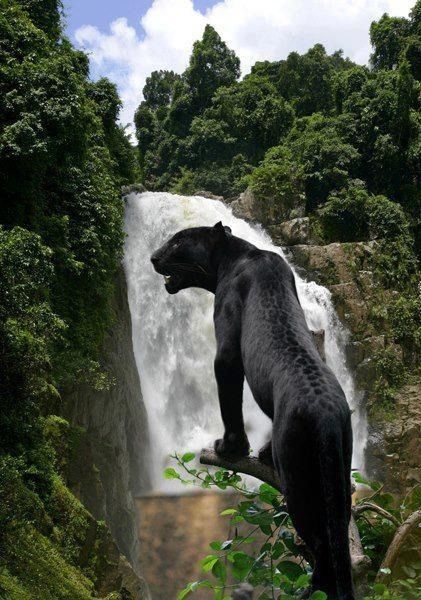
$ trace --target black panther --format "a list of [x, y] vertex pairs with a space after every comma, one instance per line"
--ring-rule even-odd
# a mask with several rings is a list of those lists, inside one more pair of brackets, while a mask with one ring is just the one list
[[[225, 430], [223, 437], [215, 442], [215, 451], [223, 455], [240, 456], [249, 454], [249, 443], [245, 432], [242, 411], [243, 386], [245, 377], [259, 406], [273, 422], [271, 453], [283, 487], [282, 491], [295, 528], [312, 553], [315, 563], [311, 589], [325, 591], [330, 600], [353, 600], [354, 596], [348, 540], [351, 499], [350, 475], [352, 448], [351, 415], [343, 392], [333, 373], [321, 359], [309, 330], [298, 298], [293, 274], [288, 264], [276, 253], [262, 250], [232, 234], [229, 228], [218, 223], [213, 227], [198, 227], [180, 231], [152, 255], [151, 260], [156, 271], [164, 276], [166, 291], [172, 294], [189, 287], [203, 288], [215, 294], [214, 319], [217, 346], [215, 370], [221, 412]], [[262, 453], [262, 459], [269, 455], [267, 446]]]

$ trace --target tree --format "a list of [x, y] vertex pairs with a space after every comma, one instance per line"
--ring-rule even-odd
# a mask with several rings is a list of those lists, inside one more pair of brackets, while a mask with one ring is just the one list
[[301, 165], [306, 197], [307, 210], [311, 211], [325, 202], [330, 192], [346, 186], [348, 178], [353, 174], [358, 163], [359, 154], [356, 148], [346, 141], [340, 130], [340, 120], [324, 117], [319, 114], [314, 114], [310, 117], [305, 117], [297, 121], [286, 142], [296, 161]]
[[370, 60], [375, 69], [392, 69], [398, 64], [400, 54], [404, 47], [409, 31], [409, 21], [404, 18], [391, 17], [385, 13], [380, 20], [371, 24], [370, 31], [370, 38], [373, 50]]
[[173, 100], [175, 86], [176, 82], [180, 81], [181, 76], [172, 71], [160, 70], [158, 71], [153, 71], [150, 76], [146, 78], [146, 82], [143, 91], [143, 95], [145, 103], [151, 110], [156, 111], [160, 108], [166, 108], [170, 106]]
[[233, 51], [229, 49], [212, 26], [206, 25], [202, 39], [194, 44], [192, 53], [188, 67], [184, 75], [193, 97], [193, 105], [195, 113], [199, 113], [210, 104], [213, 95], [219, 87], [231, 85], [237, 80], [240, 74], [240, 61]]
[[63, 4], [61, 0], [20, 0], [19, 4], [27, 13], [30, 19], [35, 26], [45, 32], [50, 37], [55, 40], [58, 40], [61, 32], [61, 15]]

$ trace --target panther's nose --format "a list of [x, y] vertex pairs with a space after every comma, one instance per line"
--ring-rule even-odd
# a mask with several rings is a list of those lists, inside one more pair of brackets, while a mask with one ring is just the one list
[[151, 261], [155, 268], [158, 265], [159, 261], [159, 257], [157, 252], [154, 252], [151, 257]]

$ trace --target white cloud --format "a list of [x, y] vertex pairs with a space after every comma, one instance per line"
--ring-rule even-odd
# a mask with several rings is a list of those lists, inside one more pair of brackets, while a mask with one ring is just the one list
[[371, 21], [378, 18], [385, 12], [397, 16], [407, 16], [415, 0], [220, 0], [203, 14], [194, 8], [192, 0], [154, 0], [150, 8], [140, 19], [140, 33], [123, 17], [111, 22], [109, 32], [104, 33], [92, 25], [84, 25], [75, 32], [76, 43], [90, 53], [93, 76], [106, 76], [117, 83], [124, 106], [121, 115], [121, 122], [126, 123], [132, 122], [134, 112], [142, 98], [142, 91], [146, 78], [153, 70], [168, 68], [181, 73], [187, 65], [194, 40], [200, 38], [207, 22], [213, 25], [222, 37], [241, 59], [242, 73], [246, 74], [257, 60], [276, 60], [284, 58], [293, 50], [302, 52], [318, 42], [323, 43], [329, 52], [342, 48], [347, 56], [359, 63], [366, 63], [370, 53], [369, 37], [368, 32]]

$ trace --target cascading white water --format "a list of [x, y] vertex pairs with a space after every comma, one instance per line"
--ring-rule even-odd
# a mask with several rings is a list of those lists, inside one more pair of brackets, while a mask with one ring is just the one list
[[[150, 262], [150, 254], [180, 229], [197, 226], [211, 226], [220, 221], [231, 227], [233, 234], [243, 238], [261, 248], [276, 252], [285, 258], [281, 248], [274, 246], [266, 233], [261, 229], [233, 216], [229, 207], [218, 201], [196, 196], [189, 197], [170, 194], [145, 192], [141, 194], [131, 193], [126, 200], [125, 222], [126, 238], [124, 263], [128, 287], [129, 304], [131, 313], [134, 351], [141, 381], [143, 396], [148, 415], [151, 451], [151, 478], [153, 489], [165, 491], [165, 481], [162, 477], [162, 471], [171, 452], [198, 451], [223, 433], [213, 369], [215, 346], [213, 322], [213, 294], [197, 289], [182, 290], [178, 295], [168, 295], [164, 288], [163, 278], [155, 273]], [[327, 363], [334, 372], [345, 393], [353, 413], [354, 447], [353, 466], [363, 470], [364, 448], [367, 436], [365, 420], [355, 388], [352, 375], [346, 365], [345, 350], [347, 335], [334, 310], [329, 291], [313, 282], [307, 282], [295, 273], [298, 294], [310, 330], [325, 330], [325, 349]], [[254, 401], [247, 385], [244, 394], [244, 418], [252, 449], [258, 450], [269, 437], [271, 424]], [[168, 490], [175, 491], [172, 483]]]

